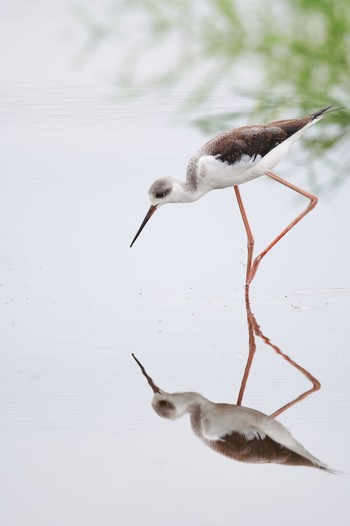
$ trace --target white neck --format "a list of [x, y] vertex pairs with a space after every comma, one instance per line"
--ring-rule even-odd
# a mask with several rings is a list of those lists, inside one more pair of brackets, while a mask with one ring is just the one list
[[209, 400], [208, 400], [199, 393], [191, 392], [184, 392], [182, 393], [177, 393], [169, 394], [168, 396], [171, 401], [175, 405], [178, 416], [182, 416], [187, 413], [191, 413], [191, 409], [195, 406], [201, 406], [205, 405], [210, 404]]
[[173, 189], [169, 197], [169, 202], [174, 203], [183, 203], [196, 201], [209, 191], [209, 188], [207, 189], [202, 186], [195, 189], [186, 181], [182, 181], [177, 179], [173, 179]]

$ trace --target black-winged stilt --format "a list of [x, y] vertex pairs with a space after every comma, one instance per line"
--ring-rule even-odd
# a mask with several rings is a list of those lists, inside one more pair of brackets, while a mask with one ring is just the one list
[[[263, 125], [251, 125], [239, 127], [220, 134], [208, 142], [190, 159], [187, 169], [186, 181], [182, 181], [172, 177], [163, 177], [155, 181], [149, 189], [150, 207], [130, 246], [132, 246], [151, 217], [158, 208], [167, 203], [182, 203], [196, 201], [211, 190], [234, 187], [237, 199], [246, 230], [248, 242], [248, 250], [246, 280], [246, 285], [250, 284], [261, 260], [279, 240], [317, 205], [317, 197], [279, 177], [271, 171], [287, 154], [290, 148], [304, 133], [307, 129], [318, 121], [329, 111], [332, 106], [328, 106], [300, 119], [293, 119], [276, 121]], [[238, 186], [264, 175], [266, 175], [309, 199], [309, 205], [253, 260], [254, 238], [245, 212]]]
[[132, 354], [153, 391], [152, 407], [157, 414], [163, 418], [174, 420], [188, 414], [194, 434], [209, 447], [219, 453], [239, 461], [251, 463], [274, 463], [286, 465], [315, 467], [332, 473], [336, 473], [305, 449], [280, 422], [273, 417], [256, 410], [242, 406], [225, 403], [213, 403], [200, 394], [195, 392], [167, 393], [156, 385], [136, 356]]

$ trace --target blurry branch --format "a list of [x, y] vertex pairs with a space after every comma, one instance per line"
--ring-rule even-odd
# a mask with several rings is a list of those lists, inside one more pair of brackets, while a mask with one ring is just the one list
[[[251, 102], [251, 118], [263, 122], [286, 116], [296, 116], [310, 113], [328, 104], [350, 107], [350, 0], [279, 0], [242, 1], [236, 0], [204, 0], [200, 3], [189, 0], [115, 0], [97, 21], [81, 7], [77, 13], [86, 33], [85, 57], [103, 42], [115, 43], [118, 58], [115, 72], [118, 89], [123, 89], [127, 95], [147, 93], [153, 88], [170, 89], [184, 85], [188, 95], [185, 106], [186, 114], [199, 128], [213, 134], [236, 125], [240, 111], [193, 120], [196, 112], [222, 88], [236, 95], [242, 95]], [[345, 151], [340, 164], [349, 163], [350, 152], [348, 146], [350, 109], [329, 114], [323, 136], [310, 134], [303, 142], [309, 160], [323, 157], [336, 146], [337, 151]], [[339, 185], [336, 175], [331, 184]]]

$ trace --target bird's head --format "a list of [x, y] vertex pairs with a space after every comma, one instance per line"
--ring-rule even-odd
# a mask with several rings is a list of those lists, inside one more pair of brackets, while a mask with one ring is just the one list
[[152, 402], [152, 406], [154, 410], [160, 417], [171, 420], [174, 420], [183, 416], [184, 412], [179, 410], [176, 403], [176, 394], [172, 395], [167, 393], [158, 394], [156, 393], [153, 398]]
[[184, 195], [183, 183], [180, 181], [172, 177], [162, 177], [153, 182], [148, 192], [151, 204], [151, 205], [145, 217], [130, 246], [131, 248], [134, 243], [149, 220], [158, 208], [167, 203], [175, 203], [184, 201]]
[[132, 356], [139, 366], [148, 383], [155, 394], [152, 401], [152, 406], [155, 412], [162, 418], [173, 420], [180, 418], [189, 410], [189, 405], [188, 396], [193, 393], [176, 393], [170, 394], [163, 391], [154, 383], [152, 378], [148, 375], [140, 361], [139, 361], [133, 353]]
[[176, 201], [176, 184], [177, 180], [171, 177], [163, 177], [154, 181], [149, 189], [148, 194], [152, 205], [157, 207], [157, 208], [167, 203]]

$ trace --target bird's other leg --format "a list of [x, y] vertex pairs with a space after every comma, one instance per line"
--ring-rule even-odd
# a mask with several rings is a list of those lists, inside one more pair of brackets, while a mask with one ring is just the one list
[[250, 284], [255, 275], [259, 265], [262, 259], [276, 244], [284, 235], [288, 232], [303, 218], [317, 205], [318, 198], [312, 194], [286, 181], [278, 176], [272, 172], [267, 172], [266, 176], [267, 175], [271, 178], [287, 187], [304, 196], [308, 198], [310, 202], [304, 211], [297, 216], [266, 248], [257, 256], [251, 266], [250, 271], [248, 278], [248, 285]]
[[311, 394], [321, 388], [320, 382], [308, 371], [304, 368], [298, 364], [287, 355], [281, 351], [281, 350], [278, 346], [271, 342], [269, 338], [264, 335], [252, 312], [251, 315], [251, 321], [253, 328], [254, 334], [259, 337], [263, 340], [265, 344], [269, 345], [274, 351], [299, 371], [313, 384], [312, 388], [303, 393], [293, 400], [280, 408], [270, 416], [274, 418], [297, 403], [304, 399]]
[[249, 284], [248, 280], [251, 270], [253, 254], [254, 246], [254, 238], [252, 232], [245, 210], [241, 196], [238, 186], [234, 186], [234, 190], [236, 195], [236, 197], [240, 211], [243, 221], [247, 236], [247, 255], [246, 278], [246, 300], [249, 304], [248, 292]]

